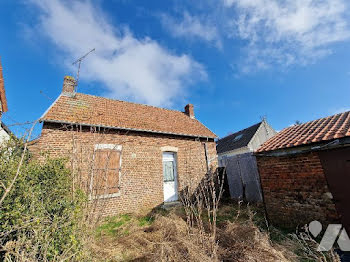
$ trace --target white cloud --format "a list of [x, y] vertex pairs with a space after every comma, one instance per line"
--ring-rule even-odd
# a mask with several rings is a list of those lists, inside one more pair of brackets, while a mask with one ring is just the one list
[[233, 5], [235, 1], [236, 0], [223, 0], [224, 5], [229, 7]]
[[43, 34], [51, 40], [59, 50], [64, 52], [66, 60], [65, 67], [72, 69], [71, 63], [72, 59], [85, 53], [92, 48], [96, 48], [96, 52], [88, 56], [83, 62], [81, 78], [85, 80], [101, 82], [107, 89], [107, 96], [115, 98], [130, 99], [135, 101], [149, 103], [157, 106], [172, 105], [177, 99], [182, 98], [186, 95], [186, 88], [196, 80], [205, 79], [207, 76], [203, 66], [186, 55], [179, 55], [173, 54], [161, 46], [155, 41], [149, 38], [136, 39], [128, 29], [121, 27], [117, 28], [108, 21], [106, 15], [88, 1], [38, 0], [29, 1], [39, 8], [39, 23], [35, 30]]
[[164, 14], [161, 16], [161, 20], [164, 27], [175, 37], [197, 38], [209, 42], [213, 43], [219, 48], [223, 47], [216, 27], [208, 20], [205, 21], [199, 17], [190, 15], [188, 12], [184, 12], [183, 17], [179, 20], [172, 17]]
[[350, 107], [341, 107], [343, 108], [338, 108], [330, 110], [330, 114], [333, 115], [345, 112], [350, 111]]
[[335, 43], [349, 39], [350, 33], [346, 16], [348, 9], [345, 0], [288, 0], [284, 1], [272, 0], [223, 0], [223, 3], [231, 15], [227, 22], [229, 30], [230, 37], [238, 37], [248, 42], [245, 50], [248, 56], [244, 66], [247, 71], [256, 69], [267, 68], [274, 65], [289, 66], [295, 64], [307, 64], [312, 63], [323, 57], [332, 53], [331, 45]]

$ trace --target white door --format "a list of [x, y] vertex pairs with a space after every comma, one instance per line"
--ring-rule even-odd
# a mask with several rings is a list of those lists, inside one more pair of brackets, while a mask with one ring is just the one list
[[164, 202], [169, 202], [176, 201], [178, 200], [177, 183], [176, 159], [176, 157], [174, 153], [164, 152], [166, 153], [163, 153], [163, 181], [164, 198]]

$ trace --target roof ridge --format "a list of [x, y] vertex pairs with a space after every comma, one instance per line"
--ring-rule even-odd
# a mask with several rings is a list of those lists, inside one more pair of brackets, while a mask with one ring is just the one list
[[265, 142], [257, 151], [258, 152], [271, 151], [286, 148], [293, 147], [325, 141], [331, 140], [333, 139], [346, 137], [350, 135], [350, 111], [346, 111], [334, 115], [328, 116], [314, 120], [309, 121], [300, 125], [296, 125], [285, 128], [274, 137]]
[[141, 105], [142, 106], [155, 108], [157, 109], [170, 111], [174, 112], [181, 113], [185, 114], [185, 112], [179, 110], [171, 109], [160, 107], [155, 106], [141, 103], [126, 101], [117, 99], [109, 98], [101, 96], [76, 92], [76, 94], [87, 96], [95, 97], [97, 98], [109, 100], [114, 101], [125, 103], [133, 104], [137, 105]]
[[87, 125], [95, 125], [107, 127], [123, 128], [128, 130], [149, 131], [159, 133], [184, 135], [200, 137], [214, 138], [218, 137], [210, 129], [197, 119], [190, 118], [188, 115], [181, 111], [157, 107], [139, 103], [131, 102], [82, 93], [75, 93], [75, 96], [62, 93], [43, 115], [41, 119], [44, 121], [72, 123], [81, 123]]
[[259, 122], [248, 127], [240, 130], [236, 132], [225, 136], [217, 140], [219, 141], [227, 138], [236, 134], [240, 132], [242, 132], [257, 125], [261, 125], [263, 121]]
[[321, 117], [317, 119], [308, 121], [304, 123], [297, 125], [290, 126], [293, 127], [301, 125], [304, 125], [312, 122], [317, 121], [324, 119], [335, 117], [339, 115], [343, 115], [342, 114], [350, 112], [350, 110], [346, 110], [348, 111], [341, 112], [333, 115], [329, 115], [324, 117]]
[[330, 118], [346, 113], [350, 113], [350, 110], [348, 110], [341, 113], [338, 113], [334, 115], [330, 115], [325, 117], [323, 117], [313, 120], [308, 121], [304, 123], [299, 124], [295, 124], [284, 128], [279, 132], [282, 132], [287, 129], [292, 129], [297, 128], [301, 126], [309, 124], [309, 123], [319, 121], [324, 119], [324, 120], [328, 118]]

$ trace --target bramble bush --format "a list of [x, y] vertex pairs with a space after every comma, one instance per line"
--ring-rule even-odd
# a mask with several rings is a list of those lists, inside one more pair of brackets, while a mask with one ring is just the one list
[[[71, 261], [82, 260], [84, 255], [84, 246], [83, 239], [85, 231], [83, 220], [86, 196], [80, 189], [72, 191], [73, 179], [70, 171], [66, 166], [66, 161], [62, 159], [53, 159], [47, 158], [39, 162], [30, 158], [29, 154], [25, 153], [24, 160], [21, 166], [19, 175], [9, 193], [0, 206], [0, 260], [9, 261], [58, 261], [67, 260]], [[7, 145], [0, 148], [0, 199], [15, 176], [18, 168], [23, 151], [23, 144], [16, 140], [10, 140]]]

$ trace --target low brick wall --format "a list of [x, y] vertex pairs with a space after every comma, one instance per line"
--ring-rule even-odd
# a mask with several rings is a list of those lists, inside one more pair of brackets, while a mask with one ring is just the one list
[[267, 210], [270, 221], [274, 224], [288, 228], [293, 228], [297, 226], [301, 226], [315, 220], [326, 223], [339, 221], [336, 209], [330, 194], [321, 163], [317, 152], [306, 153], [284, 156], [257, 156], [257, 161]]

